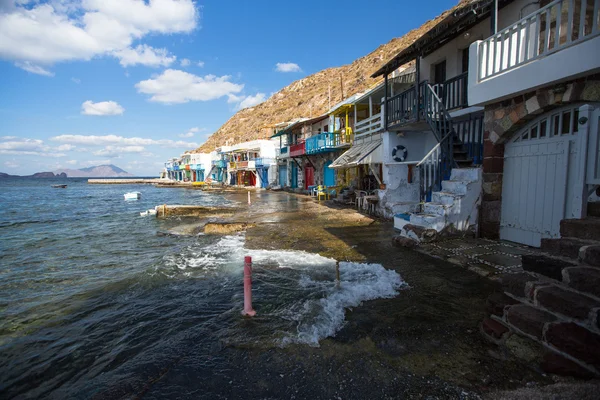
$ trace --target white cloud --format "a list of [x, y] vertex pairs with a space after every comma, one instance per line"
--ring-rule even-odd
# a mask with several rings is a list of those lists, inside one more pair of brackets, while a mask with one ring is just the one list
[[248, 96], [246, 97], [239, 103], [238, 108], [241, 109], [252, 107], [265, 101], [267, 96], [263, 93], [257, 93], [256, 95], [252, 96]]
[[51, 72], [38, 65], [33, 64], [29, 61], [25, 61], [23, 62], [17, 62], [16, 61], [15, 66], [24, 70], [31, 73], [46, 76], [50, 76], [51, 78], [55, 74]]
[[6, 166], [8, 168], [18, 168], [19, 166], [19, 164], [18, 164], [13, 161], [6, 161], [5, 163], [4, 161], [4, 166]]
[[165, 139], [158, 140], [145, 138], [135, 137], [130, 138], [114, 135], [105, 135], [101, 136], [91, 135], [61, 135], [59, 136], [53, 137], [49, 140], [64, 143], [94, 146], [106, 146], [110, 145], [131, 146], [143, 146], [156, 145], [165, 147], [180, 148], [194, 148], [200, 146], [194, 142], [176, 141]]
[[66, 161], [66, 164], [72, 165], [76, 165], [78, 161], [76, 160], [68, 160], [70, 161]]
[[135, 48], [131, 48], [131, 47], [117, 51], [113, 53], [116, 57], [120, 59], [120, 64], [124, 67], [133, 66], [138, 64], [153, 67], [168, 66], [176, 60], [176, 56], [170, 55], [166, 49], [156, 49], [150, 46], [143, 44], [144, 45], [139, 45]]
[[112, 101], [107, 101], [94, 103], [89, 100], [83, 103], [82, 106], [81, 114], [86, 115], [100, 116], [115, 115], [122, 115], [125, 109], [116, 102]]
[[186, 67], [190, 65], [191, 63], [191, 61], [189, 59], [185, 58], [180, 61], [180, 65], [183, 67]]
[[61, 149], [45, 145], [43, 141], [38, 139], [20, 138], [10, 136], [6, 136], [1, 139], [8, 141], [0, 142], [0, 154], [13, 155], [35, 155], [45, 157], [62, 157], [66, 155], [59, 150]]
[[69, 144], [64, 144], [57, 147], [58, 152], [59, 151], [69, 151], [75, 148], [76, 146]]
[[287, 63], [277, 63], [275, 69], [277, 72], [281, 72], [285, 73], [290, 72], [300, 72], [302, 71], [298, 64], [289, 62]]
[[138, 82], [135, 86], [139, 92], [150, 95], [150, 101], [172, 104], [177, 103], [185, 103], [191, 101], [207, 101], [241, 92], [244, 86], [243, 84], [237, 84], [230, 82], [230, 76], [223, 76], [219, 77], [212, 75], [207, 75], [202, 77], [180, 70], [167, 69], [162, 74], [150, 79], [144, 81]]
[[[200, 130], [201, 132], [200, 128], [196, 127], [189, 129], [188, 132], [187, 132], [183, 134], [179, 134], [178, 136], [184, 138], [189, 138], [194, 136], [194, 134], [199, 132]], [[202, 131], [206, 130], [203, 127]]]
[[205, 63], [204, 61], [198, 61], [196, 65], [199, 67], [204, 67]]
[[113, 158], [117, 158], [123, 153], [141, 153], [145, 152], [145, 148], [142, 146], [133, 145], [135, 146], [107, 146], [103, 149], [93, 152], [94, 155], [99, 156], [103, 156]]
[[73, 77], [72, 76], [71, 81], [77, 84], [80, 84], [81, 82], [82, 81], [78, 78]]
[[23, 68], [35, 73], [50, 74], [44, 67], [59, 62], [74, 60], [89, 60], [95, 56], [113, 55], [130, 48], [133, 42], [149, 34], [189, 33], [196, 28], [199, 15], [193, 0], [84, 0], [80, 2], [70, 1], [32, 2], [18, 1], [10, 5], [4, 0], [0, 9], [0, 58], [15, 61]]

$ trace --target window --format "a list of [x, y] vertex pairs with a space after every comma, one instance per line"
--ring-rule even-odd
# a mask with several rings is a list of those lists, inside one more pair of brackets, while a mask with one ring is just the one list
[[323, 132], [329, 132], [329, 126], [327, 125], [325, 125], [323, 129]]
[[468, 72], [469, 60], [469, 48], [467, 48], [462, 50], [462, 73]]
[[446, 81], [446, 60], [434, 65], [433, 83], [438, 84], [442, 83]]

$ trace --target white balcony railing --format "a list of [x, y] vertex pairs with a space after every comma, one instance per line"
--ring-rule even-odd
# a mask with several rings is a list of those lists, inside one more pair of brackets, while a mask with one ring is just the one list
[[480, 82], [521, 66], [570, 46], [597, 36], [599, 32], [598, 22], [600, 0], [557, 0], [545, 6], [478, 44], [479, 48], [479, 73], [477, 78]]
[[374, 115], [371, 117], [356, 123], [354, 132], [357, 137], [357, 135], [373, 133], [379, 131], [383, 125], [381, 113]]

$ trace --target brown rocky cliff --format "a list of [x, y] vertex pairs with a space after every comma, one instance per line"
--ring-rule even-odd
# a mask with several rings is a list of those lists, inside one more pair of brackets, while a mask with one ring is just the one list
[[[368, 54], [347, 65], [326, 69], [294, 82], [276, 93], [264, 102], [254, 107], [241, 110], [234, 115], [212, 135], [208, 139], [203, 145], [194, 151], [199, 152], [209, 152], [222, 145], [238, 143], [258, 139], [267, 139], [271, 134], [271, 130], [264, 127], [269, 125], [302, 117], [318, 116], [328, 111], [329, 101], [329, 87], [331, 87], [331, 106], [335, 105], [342, 100], [341, 85], [343, 81], [343, 97], [346, 98], [365, 90], [380, 81], [369, 76], [399, 52], [411, 44], [456, 8], [456, 7], [425, 23], [420, 27], [411, 31], [399, 38], [395, 38]], [[463, 4], [473, 0], [463, 0], [459, 4]]]

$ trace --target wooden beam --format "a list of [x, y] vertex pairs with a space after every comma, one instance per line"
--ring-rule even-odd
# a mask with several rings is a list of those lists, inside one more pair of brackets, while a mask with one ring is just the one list
[[382, 182], [377, 173], [374, 169], [373, 170], [372, 164], [368, 164], [369, 166], [369, 168], [375, 177], [380, 186], [381, 184], [382, 186]]

